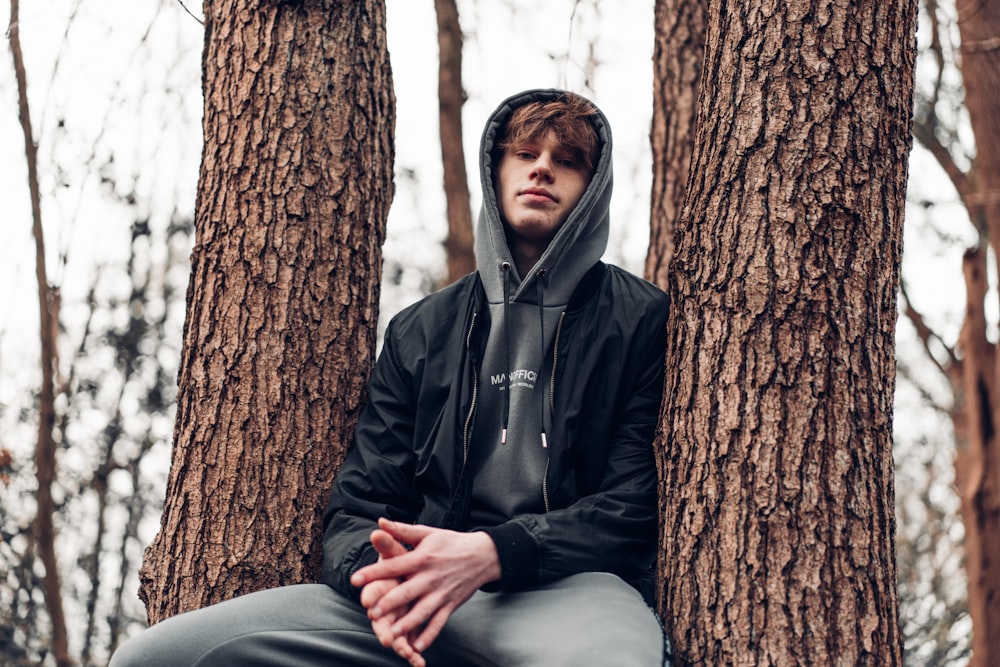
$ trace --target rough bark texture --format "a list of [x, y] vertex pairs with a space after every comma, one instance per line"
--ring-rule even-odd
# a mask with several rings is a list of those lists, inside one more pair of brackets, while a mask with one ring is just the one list
[[653, 98], [651, 141], [653, 169], [651, 201], [650, 239], [644, 274], [647, 279], [663, 288], [667, 287], [669, 263], [674, 249], [674, 234], [683, 203], [695, 133], [697, 98], [704, 54], [705, 18], [705, 0], [655, 0], [655, 28]]
[[916, 4], [909, 0], [846, 2], [710, 2], [695, 149], [669, 280], [673, 306], [668, 328], [666, 393], [657, 448], [662, 487], [661, 610], [681, 664], [784, 665], [888, 665], [901, 663], [894, 556], [893, 464], [891, 447], [896, 305], [912, 99]]
[[462, 113], [465, 97], [462, 81], [462, 36], [456, 0], [435, 0], [439, 50], [439, 70], [438, 89], [440, 134], [448, 226], [448, 234], [445, 244], [448, 271], [446, 285], [476, 270], [470, 197], [463, 145]]
[[350, 441], [374, 356], [382, 242], [392, 191], [394, 101], [385, 35], [385, 9], [383, 0], [279, 2], [213, 0], [205, 3], [204, 97], [204, 146], [196, 210], [196, 235], [180, 374], [174, 451], [160, 533], [148, 550], [142, 571], [142, 594], [151, 621], [262, 588], [316, 579], [321, 557], [321, 515], [334, 472]]
[[[961, 337], [964, 405], [967, 437], [960, 439], [956, 457], [956, 477], [964, 522], [969, 613], [973, 621], [973, 656], [970, 663], [975, 667], [995, 665], [1000, 661], [1000, 455], [996, 424], [1000, 423], [1000, 398], [996, 393], [998, 368], [994, 362], [993, 344], [988, 341], [983, 309], [987, 288], [985, 262], [981, 249], [967, 255], [964, 272], [968, 294], [966, 320]], [[975, 226], [985, 230], [994, 253], [1000, 252], [1000, 82], [1000, 4], [986, 0], [957, 1], [959, 30], [961, 38], [961, 67], [965, 91], [965, 101], [976, 143], [976, 158], [971, 181], [975, 191], [962, 195]]]

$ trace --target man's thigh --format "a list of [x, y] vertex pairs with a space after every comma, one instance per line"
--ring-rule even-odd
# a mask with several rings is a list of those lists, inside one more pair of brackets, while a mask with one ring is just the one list
[[429, 665], [495, 665], [499, 667], [612, 665], [619, 667], [661, 667], [664, 663], [664, 636], [660, 622], [636, 590], [614, 575], [603, 573], [583, 573], [530, 590], [514, 593], [477, 593], [452, 616], [438, 640], [427, 652]]
[[405, 663], [377, 642], [368, 619], [361, 607], [323, 584], [307, 584], [273, 589], [250, 594], [162, 621], [126, 642], [112, 658], [110, 667], [195, 667], [228, 665], [302, 667], [322, 664], [364, 667], [399, 667]]

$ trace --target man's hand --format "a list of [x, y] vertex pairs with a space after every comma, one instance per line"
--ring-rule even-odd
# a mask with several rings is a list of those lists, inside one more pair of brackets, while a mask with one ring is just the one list
[[[402, 578], [395, 579], [381, 579], [372, 581], [363, 586], [360, 598], [361, 604], [369, 610], [373, 630], [380, 643], [387, 647], [391, 647], [399, 655], [411, 663], [411, 667], [426, 667], [423, 658], [413, 649], [408, 637], [394, 637], [391, 631], [392, 624], [403, 610], [373, 618], [371, 610], [381, 597], [401, 583]], [[378, 529], [372, 533], [371, 542], [378, 553], [380, 561], [407, 553], [407, 548], [385, 531]]]
[[[387, 618], [393, 649], [415, 667], [423, 667], [422, 652], [437, 638], [451, 614], [483, 585], [500, 577], [499, 559], [492, 539], [483, 532], [464, 533], [425, 526], [399, 523], [380, 518], [379, 529], [373, 533], [372, 542], [381, 555], [379, 562], [354, 572], [350, 583], [362, 588], [362, 604], [367, 608], [375, 630], [381, 642], [385, 644], [384, 626]], [[412, 551], [407, 551], [403, 545], [413, 546]]]

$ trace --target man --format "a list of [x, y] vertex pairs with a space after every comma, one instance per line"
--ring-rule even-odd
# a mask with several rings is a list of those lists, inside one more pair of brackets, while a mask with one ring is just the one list
[[323, 582], [328, 585], [302, 585], [256, 593], [162, 622], [122, 648], [111, 664], [190, 665], [226, 664], [335, 665], [663, 665], [665, 639], [648, 602], [656, 544], [656, 474], [651, 446], [662, 390], [667, 299], [656, 287], [599, 260], [607, 244], [611, 187], [611, 133], [605, 116], [585, 98], [558, 90], [533, 90], [508, 98], [492, 115], [483, 134], [480, 156], [484, 200], [476, 238], [477, 272], [403, 310], [389, 324], [353, 445], [337, 477], [325, 517]]

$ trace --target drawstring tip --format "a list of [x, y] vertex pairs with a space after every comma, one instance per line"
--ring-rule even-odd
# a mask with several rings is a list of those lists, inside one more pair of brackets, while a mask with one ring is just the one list
[[507, 429], [503, 428], [501, 432], [501, 445], [505, 445], [507, 440]]
[[543, 431], [541, 434], [541, 439], [542, 447], [546, 449], [548, 448], [547, 439], [546, 435]]

